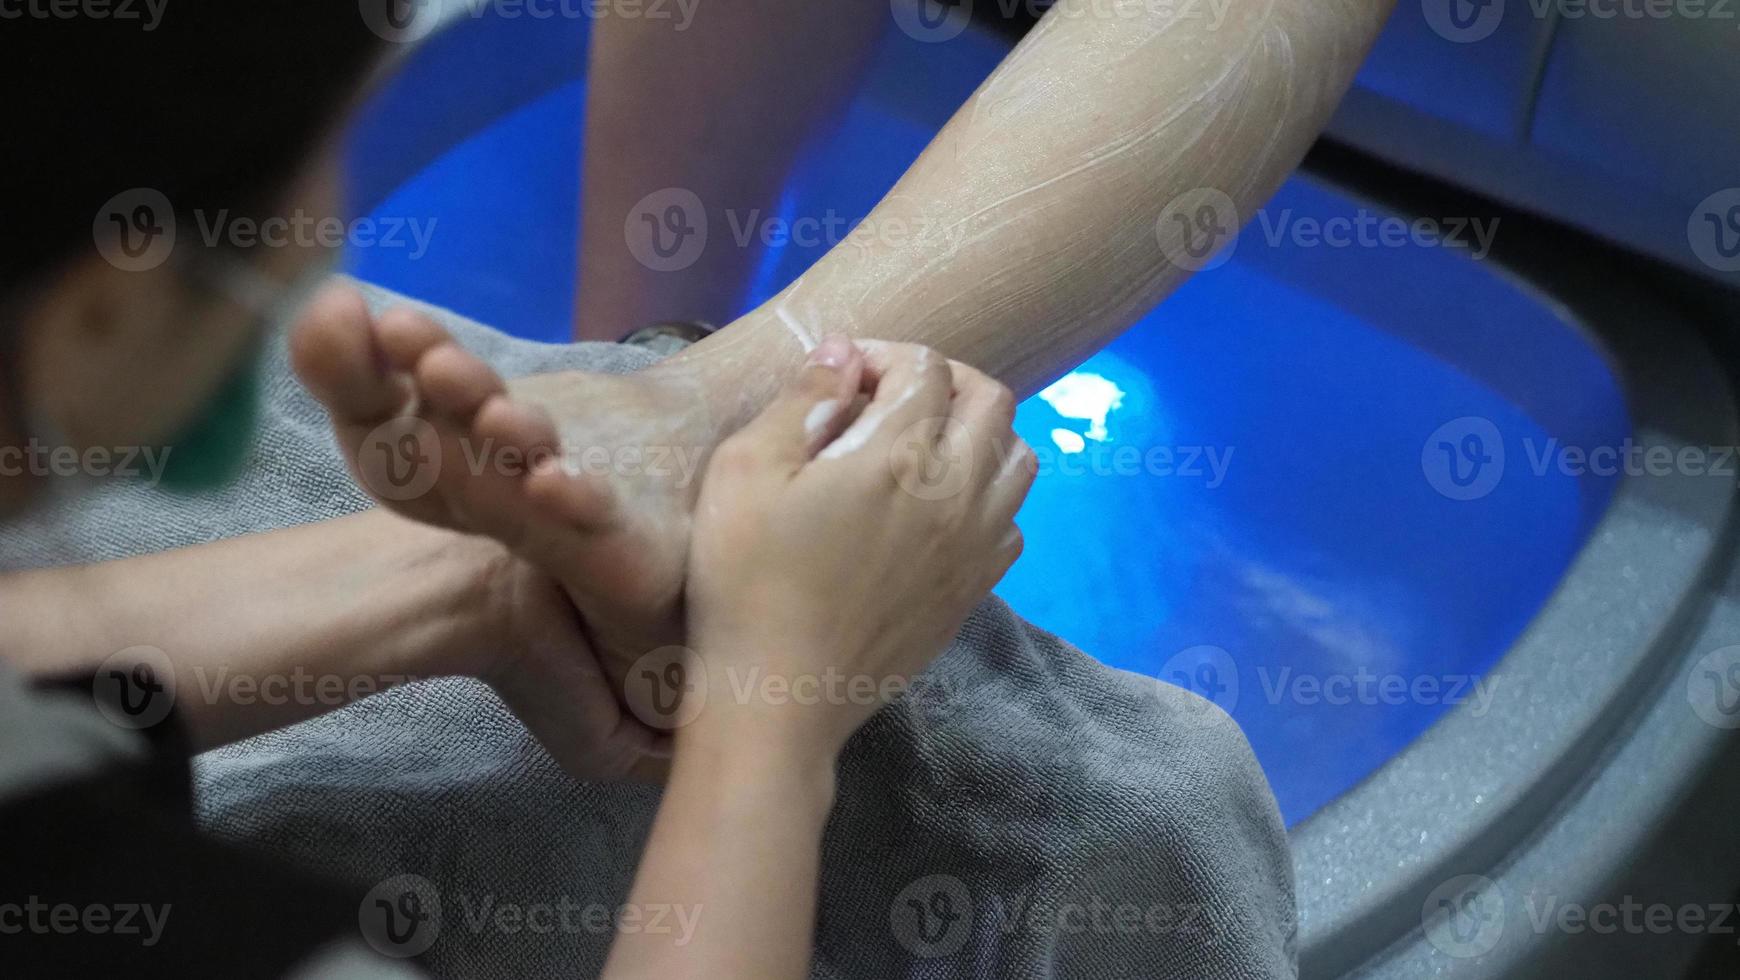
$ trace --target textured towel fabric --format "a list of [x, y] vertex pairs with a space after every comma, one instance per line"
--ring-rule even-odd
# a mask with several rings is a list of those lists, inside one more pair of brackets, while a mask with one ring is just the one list
[[[878, 715], [852, 742], [842, 762], [839, 800], [825, 835], [815, 978], [1035, 978], [1227, 980], [1295, 975], [1292, 864], [1277, 807], [1246, 741], [1224, 714], [1184, 691], [1102, 665], [988, 599], [914, 693]], [[482, 685], [446, 679], [402, 687], [316, 720], [202, 756], [197, 765], [200, 818], [214, 833], [246, 841], [393, 896], [417, 889], [427, 913], [416, 942], [433, 937], [424, 962], [444, 977], [511, 978], [595, 976], [609, 947], [611, 910], [624, 899], [659, 797], [656, 788], [574, 783]], [[265, 422], [248, 476], [227, 489], [188, 499], [140, 486], [108, 486], [0, 531], [0, 560], [12, 567], [121, 557], [344, 515], [369, 506], [340, 464], [321, 410], [294, 383], [281, 336], [267, 347]], [[575, 368], [621, 373], [645, 365], [647, 353], [615, 345], [546, 346], [522, 342], [433, 309], [462, 342], [510, 375]], [[641, 910], [643, 927], [681, 931], [681, 910]], [[403, 299], [371, 289], [376, 307]]]

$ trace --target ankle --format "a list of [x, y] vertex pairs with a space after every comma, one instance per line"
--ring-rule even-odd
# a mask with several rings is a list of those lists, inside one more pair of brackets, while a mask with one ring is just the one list
[[642, 372], [661, 383], [675, 386], [702, 405], [720, 440], [746, 425], [777, 395], [783, 385], [801, 369], [806, 351], [765, 305], [747, 313], [710, 336]]

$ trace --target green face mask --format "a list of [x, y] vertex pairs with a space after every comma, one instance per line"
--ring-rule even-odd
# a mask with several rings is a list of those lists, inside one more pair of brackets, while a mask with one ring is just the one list
[[259, 415], [259, 368], [257, 352], [250, 348], [243, 364], [228, 378], [206, 404], [197, 417], [168, 442], [160, 475], [161, 485], [174, 492], [189, 493], [215, 488], [232, 482], [242, 471], [252, 448]]
[[[162, 485], [173, 492], [190, 493], [211, 489], [231, 483], [243, 471], [252, 449], [260, 412], [259, 402], [261, 383], [258, 344], [248, 347], [243, 360], [193, 418], [165, 447], [164, 465], [160, 475]], [[316, 264], [288, 285], [272, 282], [251, 267], [237, 262], [206, 278], [213, 290], [252, 314], [257, 335], [286, 321], [333, 272], [333, 262]]]

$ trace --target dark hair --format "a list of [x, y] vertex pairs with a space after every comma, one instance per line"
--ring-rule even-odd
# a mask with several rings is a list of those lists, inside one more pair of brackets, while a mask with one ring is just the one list
[[17, 19], [0, 20], [0, 81], [5, 100], [6, 152], [0, 233], [0, 299], [94, 248], [93, 227], [100, 209], [119, 193], [147, 187], [166, 197], [179, 216], [224, 209], [241, 216], [271, 208], [347, 104], [384, 47], [352, 0], [75, 0], [69, 6], [43, 4], [17, 9]]

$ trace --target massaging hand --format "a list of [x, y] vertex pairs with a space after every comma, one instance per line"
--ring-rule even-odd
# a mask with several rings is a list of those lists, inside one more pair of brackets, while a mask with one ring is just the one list
[[[435, 319], [415, 307], [399, 307], [376, 316], [355, 287], [334, 282], [303, 310], [290, 346], [297, 375], [332, 415], [334, 436], [360, 486], [386, 508], [418, 522], [493, 538], [557, 579], [585, 620], [586, 635], [619, 696], [631, 666], [651, 649], [683, 641], [681, 605], [692, 506], [698, 489], [698, 470], [723, 433], [703, 407], [697, 382], [652, 371], [622, 377], [570, 372], [507, 381], [485, 362], [459, 345]], [[597, 467], [593, 452], [602, 450], [609, 465]]]
[[620, 706], [615, 687], [583, 633], [580, 618], [560, 584], [532, 565], [502, 550], [488, 562], [490, 642], [482, 647], [486, 660], [467, 672], [487, 682], [560, 765], [574, 778], [604, 781], [630, 779], [649, 781], [663, 779], [669, 756], [668, 737], [644, 725]]
[[[868, 343], [863, 352], [843, 338], [831, 338], [815, 351], [802, 374], [757, 419], [721, 445], [706, 474], [695, 518], [687, 589], [689, 641], [708, 677], [707, 704], [680, 736], [735, 738], [772, 731], [833, 752], [900, 687], [883, 683], [913, 677], [934, 659], [1021, 552], [1022, 539], [1012, 520], [1034, 478], [1033, 454], [1011, 429], [1015, 404], [1008, 389], [983, 374], [918, 346]], [[759, 697], [768, 678], [793, 696]]]

